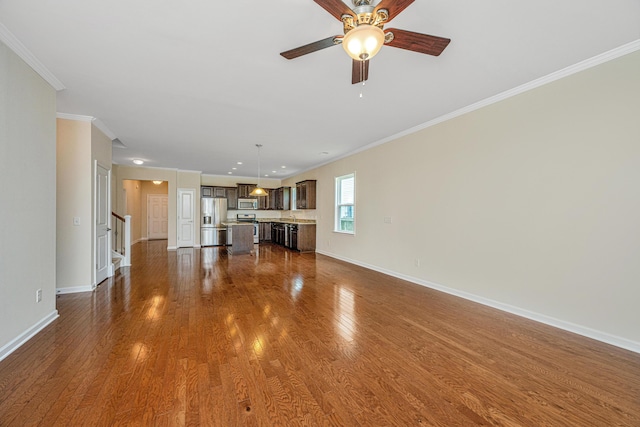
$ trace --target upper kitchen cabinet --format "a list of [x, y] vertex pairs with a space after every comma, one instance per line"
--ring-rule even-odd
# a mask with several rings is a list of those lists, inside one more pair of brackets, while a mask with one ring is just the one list
[[213, 187], [209, 186], [201, 186], [201, 197], [205, 197], [207, 198], [214, 197], [214, 192]]
[[270, 209], [279, 210], [290, 210], [290, 187], [280, 187], [280, 188], [272, 190], [271, 197], [270, 205]]
[[253, 198], [255, 197], [249, 194], [256, 188], [256, 184], [242, 184], [238, 183], [237, 186], [237, 197], [240, 198]]
[[307, 180], [296, 183], [296, 209], [316, 209], [316, 180]]
[[229, 187], [213, 187], [213, 197], [217, 197], [226, 198], [227, 196], [227, 188]]
[[234, 210], [238, 209], [238, 192], [237, 188], [233, 187], [226, 187], [227, 207], [228, 210]]
[[267, 195], [258, 197], [258, 209], [261, 210], [266, 210], [270, 209], [271, 201], [273, 198], [276, 190], [274, 189], [267, 189], [265, 188]]

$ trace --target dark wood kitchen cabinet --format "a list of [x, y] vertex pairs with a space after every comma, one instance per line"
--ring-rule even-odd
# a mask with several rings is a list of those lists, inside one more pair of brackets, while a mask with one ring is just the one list
[[258, 199], [258, 209], [261, 210], [266, 210], [270, 209], [271, 200], [274, 196], [275, 189], [269, 189], [265, 188], [264, 190], [266, 191], [267, 195], [265, 196], [260, 196], [256, 199]]
[[251, 192], [256, 188], [256, 184], [244, 184], [238, 183], [237, 186], [237, 190], [238, 192], [237, 197], [240, 198], [254, 198], [256, 197], [250, 195]]
[[316, 209], [316, 180], [307, 180], [296, 183], [296, 209]]
[[259, 240], [262, 241], [271, 241], [272, 239], [272, 223], [270, 222], [260, 222], [259, 225]]
[[201, 186], [201, 197], [209, 198], [214, 197], [213, 193], [214, 195], [213, 187], [209, 186]]
[[238, 193], [237, 188], [233, 187], [227, 187], [226, 189], [227, 205], [227, 209], [230, 210], [237, 210], [238, 208]]
[[222, 198], [226, 198], [227, 196], [227, 187], [213, 187], [213, 197]]
[[314, 252], [316, 248], [316, 224], [298, 224], [297, 241], [297, 250], [301, 252]]
[[272, 190], [273, 193], [271, 202], [270, 203], [270, 208], [276, 210], [290, 210], [290, 187], [280, 187], [280, 188]]

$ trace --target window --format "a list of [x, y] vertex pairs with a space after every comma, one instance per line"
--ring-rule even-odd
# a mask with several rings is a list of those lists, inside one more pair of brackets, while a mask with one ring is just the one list
[[340, 232], [354, 234], [355, 230], [355, 173], [342, 176], [336, 178], [336, 207], [335, 230], [336, 232]]

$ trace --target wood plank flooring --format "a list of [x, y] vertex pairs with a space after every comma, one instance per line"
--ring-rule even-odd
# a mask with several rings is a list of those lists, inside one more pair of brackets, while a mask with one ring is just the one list
[[256, 254], [230, 255], [225, 248], [182, 249], [167, 253], [165, 241], [149, 241], [133, 245], [133, 267], [104, 282], [95, 292], [59, 296], [58, 301], [59, 318], [0, 364], [0, 426], [88, 426], [137, 425], [158, 426], [640, 426], [640, 359], [639, 355], [320, 255], [294, 253], [276, 245], [262, 244]]

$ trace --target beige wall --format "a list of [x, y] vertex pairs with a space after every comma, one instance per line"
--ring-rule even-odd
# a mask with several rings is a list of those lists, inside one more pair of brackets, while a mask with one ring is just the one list
[[[57, 119], [57, 242], [56, 247], [57, 271], [57, 287], [66, 289], [73, 288], [90, 287], [92, 283], [93, 272], [92, 249], [92, 173], [91, 150], [91, 123], [87, 121]], [[80, 220], [80, 225], [74, 227], [73, 218], [77, 216]]]
[[[56, 109], [55, 90], [51, 87], [5, 45], [0, 42], [0, 130], [0, 240], [0, 336], [0, 361], [28, 338], [57, 317], [56, 302], [56, 137]], [[37, 303], [35, 298], [37, 289], [42, 289], [42, 301]]]
[[123, 196], [126, 200], [123, 205], [123, 209], [121, 216], [127, 215], [131, 215], [131, 242], [132, 244], [136, 243], [142, 239], [142, 208], [141, 203], [142, 185], [142, 181], [134, 180], [123, 180], [122, 183]]
[[[628, 348], [640, 351], [640, 264], [637, 260], [640, 248], [640, 82], [640, 51], [365, 151], [291, 179], [318, 178], [318, 251], [403, 277]], [[356, 235], [333, 233], [334, 178], [350, 172], [356, 172]], [[392, 217], [392, 223], [384, 223], [384, 217]]]

